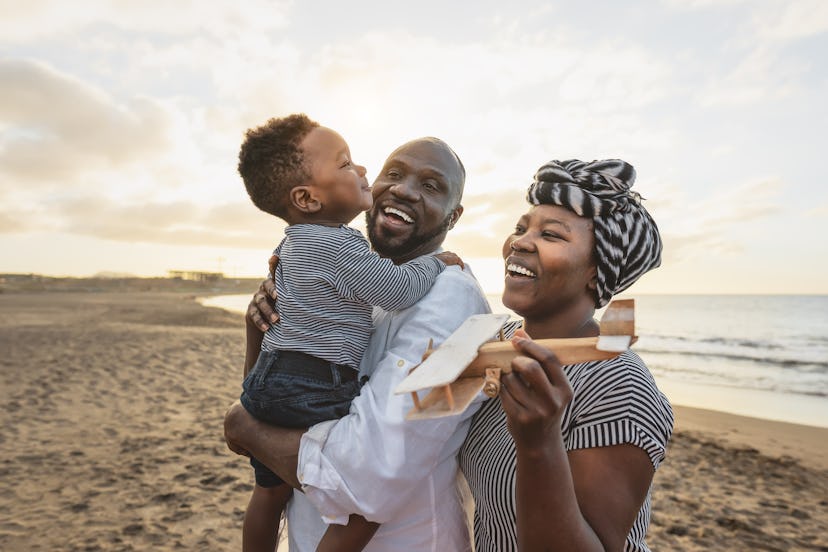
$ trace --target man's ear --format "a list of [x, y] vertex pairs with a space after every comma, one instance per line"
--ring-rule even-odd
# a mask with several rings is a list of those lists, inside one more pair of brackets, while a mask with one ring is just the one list
[[313, 188], [309, 186], [296, 186], [290, 190], [290, 197], [291, 203], [295, 208], [301, 212], [310, 214], [318, 212], [323, 207], [313, 192]]
[[464, 210], [462, 205], [458, 205], [451, 214], [448, 229], [452, 229], [461, 216]]

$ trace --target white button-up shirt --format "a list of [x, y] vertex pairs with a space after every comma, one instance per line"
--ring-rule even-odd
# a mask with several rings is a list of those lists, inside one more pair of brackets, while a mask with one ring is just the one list
[[462, 551], [471, 549], [467, 520], [456, 484], [458, 451], [466, 435], [472, 415], [480, 404], [480, 398], [465, 412], [456, 416], [428, 420], [406, 421], [405, 416], [414, 404], [409, 394], [393, 394], [395, 387], [422, 358], [431, 338], [436, 346], [443, 341], [471, 315], [490, 312], [489, 306], [477, 282], [469, 272], [450, 266], [441, 274], [428, 294], [412, 307], [396, 312], [375, 311], [375, 330], [361, 364], [361, 373], [371, 376], [346, 417], [313, 426], [301, 439], [297, 474], [305, 494], [295, 492], [287, 510], [290, 551], [295, 552], [313, 552], [327, 527], [324, 522], [346, 523], [349, 515], [355, 513], [382, 524], [364, 551]]

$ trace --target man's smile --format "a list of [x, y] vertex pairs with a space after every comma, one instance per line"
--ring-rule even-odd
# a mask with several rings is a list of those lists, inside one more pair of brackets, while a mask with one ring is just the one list
[[381, 210], [385, 215], [400, 219], [406, 223], [410, 224], [414, 222], [413, 218], [399, 209], [392, 207], [386, 207]]

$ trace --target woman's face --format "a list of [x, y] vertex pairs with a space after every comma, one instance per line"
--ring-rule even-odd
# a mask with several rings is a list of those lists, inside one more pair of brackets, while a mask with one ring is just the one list
[[505, 285], [503, 295], [503, 304], [525, 318], [533, 318], [553, 316], [577, 302], [588, 301], [593, 304], [596, 273], [593, 257], [594, 239], [592, 219], [580, 217], [565, 207], [553, 205], [540, 205], [533, 207], [519, 219], [512, 234], [507, 237], [503, 247], [503, 255], [505, 262]]

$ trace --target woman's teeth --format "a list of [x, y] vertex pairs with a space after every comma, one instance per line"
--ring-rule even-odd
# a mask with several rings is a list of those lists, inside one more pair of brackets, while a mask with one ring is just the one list
[[531, 277], [535, 277], [536, 275], [535, 273], [525, 268], [515, 264], [508, 264], [506, 268], [509, 273], [513, 273]]

